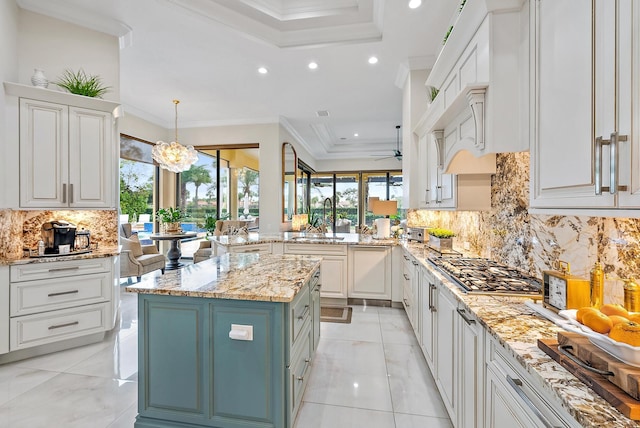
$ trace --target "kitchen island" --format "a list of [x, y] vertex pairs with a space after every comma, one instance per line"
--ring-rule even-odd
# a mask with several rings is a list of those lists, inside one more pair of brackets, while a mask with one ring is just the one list
[[183, 427], [291, 427], [297, 413], [308, 376], [319, 333], [319, 258], [304, 256], [287, 256], [256, 254], [226, 254], [157, 277], [154, 282], [127, 286], [126, 291], [138, 293], [139, 329], [139, 390], [137, 428]]

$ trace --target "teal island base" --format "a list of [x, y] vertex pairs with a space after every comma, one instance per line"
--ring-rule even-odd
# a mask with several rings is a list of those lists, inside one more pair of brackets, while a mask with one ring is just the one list
[[291, 428], [299, 407], [310, 369], [319, 334], [319, 298], [318, 271], [303, 287], [290, 303], [191, 297], [139, 293], [139, 393], [138, 412], [135, 428], [215, 427], [220, 428]]

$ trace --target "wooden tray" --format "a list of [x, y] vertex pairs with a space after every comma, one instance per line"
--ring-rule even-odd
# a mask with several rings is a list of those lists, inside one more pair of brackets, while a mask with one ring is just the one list
[[[539, 339], [537, 346], [627, 417], [634, 420], [640, 420], [640, 401], [634, 398], [627, 390], [638, 396], [640, 380], [640, 369], [621, 362], [591, 343], [587, 338], [576, 333], [564, 332], [558, 332], [558, 340], [550, 339]], [[598, 374], [583, 367], [559, 351], [558, 347], [564, 345], [570, 346], [569, 352], [581, 360], [596, 369], [611, 372], [613, 376]]]

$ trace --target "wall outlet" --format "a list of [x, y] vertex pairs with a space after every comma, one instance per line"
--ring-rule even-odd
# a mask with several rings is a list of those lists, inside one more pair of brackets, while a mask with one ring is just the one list
[[466, 240], [463, 244], [464, 251], [465, 250], [469, 250], [470, 248], [470, 243], [467, 241]]

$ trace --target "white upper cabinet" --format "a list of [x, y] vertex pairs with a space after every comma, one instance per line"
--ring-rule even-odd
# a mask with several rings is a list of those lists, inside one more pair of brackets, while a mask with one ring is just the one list
[[492, 153], [524, 151], [528, 149], [525, 129], [527, 125], [526, 115], [528, 106], [526, 90], [528, 77], [523, 63], [523, 32], [521, 23], [526, 9], [522, 10], [523, 0], [468, 0], [464, 6], [443, 49], [426, 81], [427, 87], [438, 89], [438, 94], [413, 131], [419, 136], [439, 131], [444, 133], [446, 145], [442, 160], [442, 168], [446, 171], [458, 152], [465, 150], [477, 157]]
[[114, 116], [117, 104], [111, 102], [9, 83], [4, 83], [10, 115], [13, 108], [17, 108], [15, 130], [10, 127], [8, 143], [17, 147], [6, 151], [14, 160], [13, 170], [5, 172], [19, 177], [19, 196], [7, 202], [8, 207], [47, 209], [75, 208], [99, 209], [104, 208], [113, 209], [117, 208], [118, 148], [117, 131]]
[[531, 208], [574, 208], [615, 209], [640, 207], [640, 143], [637, 130], [640, 123], [640, 89], [637, 78], [640, 72], [640, 29], [640, 7], [631, 0], [533, 0], [531, 4], [530, 16], [531, 46], [531, 107], [532, 111], [531, 138]]

